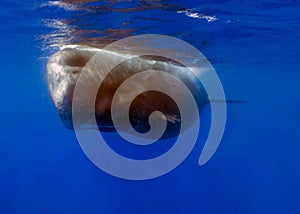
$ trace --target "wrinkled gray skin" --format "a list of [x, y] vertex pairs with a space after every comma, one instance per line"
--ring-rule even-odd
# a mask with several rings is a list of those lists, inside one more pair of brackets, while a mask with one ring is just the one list
[[[129, 63], [125, 63], [117, 68], [112, 74], [107, 76], [106, 80], [103, 84], [101, 96], [97, 97], [95, 107], [95, 113], [99, 129], [102, 131], [114, 131], [110, 113], [110, 105], [113, 93], [123, 81], [132, 75], [140, 71], [147, 70], [162, 70], [173, 74], [183, 81], [189, 87], [197, 101], [198, 107], [200, 112], [208, 102], [207, 96], [200, 83], [196, 81], [189, 71], [177, 63], [168, 61], [166, 59], [146, 57], [144, 58], [138, 58], [133, 60]], [[75, 84], [83, 68], [87, 63], [100, 49], [81, 46], [70, 46], [64, 48], [50, 57], [48, 61], [47, 68], [48, 83], [50, 95], [62, 121], [67, 128], [73, 129], [72, 118], [72, 101]], [[157, 110], [162, 111], [165, 115], [168, 122], [168, 127], [166, 131], [166, 138], [174, 136], [174, 132], [180, 127], [180, 116], [176, 106], [165, 97], [157, 94], [146, 93], [141, 96], [140, 102], [139, 100], [132, 105], [132, 111], [129, 113], [133, 127], [137, 130], [143, 132], [147, 131], [148, 127], [147, 119], [150, 113]], [[126, 93], [134, 88], [127, 90], [122, 96], [126, 99]], [[118, 57], [118, 55], [114, 54], [108, 57]], [[176, 90], [176, 85], [169, 84]], [[137, 83], [136, 87], [144, 87]], [[164, 80], [167, 85], [169, 80]], [[96, 76], [92, 78], [97, 78], [97, 74]], [[191, 123], [193, 122], [191, 118]]]
[[74, 88], [79, 75], [82, 69], [95, 53], [91, 51], [87, 50], [78, 50], [75, 48], [66, 48], [54, 54], [49, 58], [47, 66], [48, 85], [50, 94], [53, 102], [57, 110], [62, 121], [66, 127], [71, 129], [73, 128], [72, 119], [72, 101]]

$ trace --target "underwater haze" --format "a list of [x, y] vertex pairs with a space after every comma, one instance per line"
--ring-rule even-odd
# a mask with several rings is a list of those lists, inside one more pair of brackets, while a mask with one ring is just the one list
[[[0, 214], [25, 213], [187, 213], [258, 214], [262, 213], [283, 214], [300, 213], [300, 23], [300, 0], [263, 0], [259, 1], [215, 0], [122, 0], [102, 1], [80, 0], [43, 1], [37, 0], [0, 0], [0, 49], [1, 80], [0, 133]], [[48, 58], [64, 45], [79, 44], [100, 47], [126, 37], [141, 34], [162, 34], [178, 38], [191, 44], [203, 53], [214, 67], [222, 83], [227, 99], [239, 102], [227, 102], [227, 121], [225, 131], [220, 146], [212, 158], [203, 166], [198, 166], [198, 160], [204, 144], [209, 122], [210, 110], [208, 106], [201, 114], [201, 124], [200, 139], [184, 162], [171, 172], [158, 178], [140, 181], [125, 180], [109, 175], [92, 164], [82, 150], [73, 131], [65, 128], [51, 100], [48, 88], [46, 65]]]

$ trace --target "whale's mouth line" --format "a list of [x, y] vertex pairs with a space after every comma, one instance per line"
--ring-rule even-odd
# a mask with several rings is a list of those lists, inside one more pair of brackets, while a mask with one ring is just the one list
[[99, 126], [98, 124], [98, 130], [101, 132], [116, 132], [116, 130], [114, 126]]

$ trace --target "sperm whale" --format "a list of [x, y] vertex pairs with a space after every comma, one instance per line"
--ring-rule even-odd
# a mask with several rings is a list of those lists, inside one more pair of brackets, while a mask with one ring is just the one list
[[[209, 101], [208, 97], [204, 89], [189, 70], [179, 63], [167, 58], [149, 55], [133, 57], [122, 53], [81, 45], [69, 45], [61, 48], [61, 50], [53, 54], [49, 59], [47, 65], [47, 72], [49, 92], [52, 100], [65, 127], [73, 130], [72, 115], [72, 103], [75, 85], [84, 68], [91, 60], [96, 55], [100, 53], [104, 57], [111, 60], [122, 57], [128, 60], [114, 68], [110, 73], [105, 76], [100, 70], [96, 71], [92, 69], [88, 70], [89, 79], [102, 78], [103, 81], [98, 91], [95, 103], [95, 117], [100, 131], [111, 132], [116, 131], [112, 120], [112, 116], [118, 117], [118, 112], [123, 111], [123, 104], [129, 102], [128, 98], [131, 93], [141, 89], [146, 86], [138, 82], [128, 86], [120, 92], [119, 101], [120, 104], [113, 116], [111, 110], [111, 105], [114, 95], [121, 84], [129, 77], [142, 71], [149, 70], [158, 70], [166, 72], [175, 76], [185, 83], [194, 96], [200, 113]], [[175, 102], [166, 94], [152, 90], [142, 93], [133, 100], [128, 113], [132, 127], [141, 133], [146, 132], [150, 129], [148, 118], [151, 113], [158, 110], [164, 114], [164, 118], [153, 118], [159, 120], [163, 119], [167, 121], [167, 127], [163, 138], [174, 137], [180, 128], [180, 112]], [[169, 78], [162, 79], [156, 81], [163, 81], [164, 85], [179, 95], [184, 100], [185, 96]], [[190, 117], [190, 123], [192, 124], [194, 119]], [[88, 97], [89, 92], [85, 91]], [[81, 110], [84, 112], [84, 105]], [[185, 106], [188, 107], [188, 101]]]

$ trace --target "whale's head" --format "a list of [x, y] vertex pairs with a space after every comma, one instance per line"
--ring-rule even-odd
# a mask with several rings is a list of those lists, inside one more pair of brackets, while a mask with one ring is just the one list
[[82, 51], [77, 51], [76, 48], [67, 47], [54, 54], [49, 58], [47, 66], [48, 86], [51, 98], [57, 110], [62, 121], [66, 127], [72, 129], [73, 127], [72, 120], [70, 120], [71, 116], [72, 108], [72, 100], [74, 88], [79, 75], [86, 64], [91, 58], [94, 54], [93, 52], [81, 50]]

